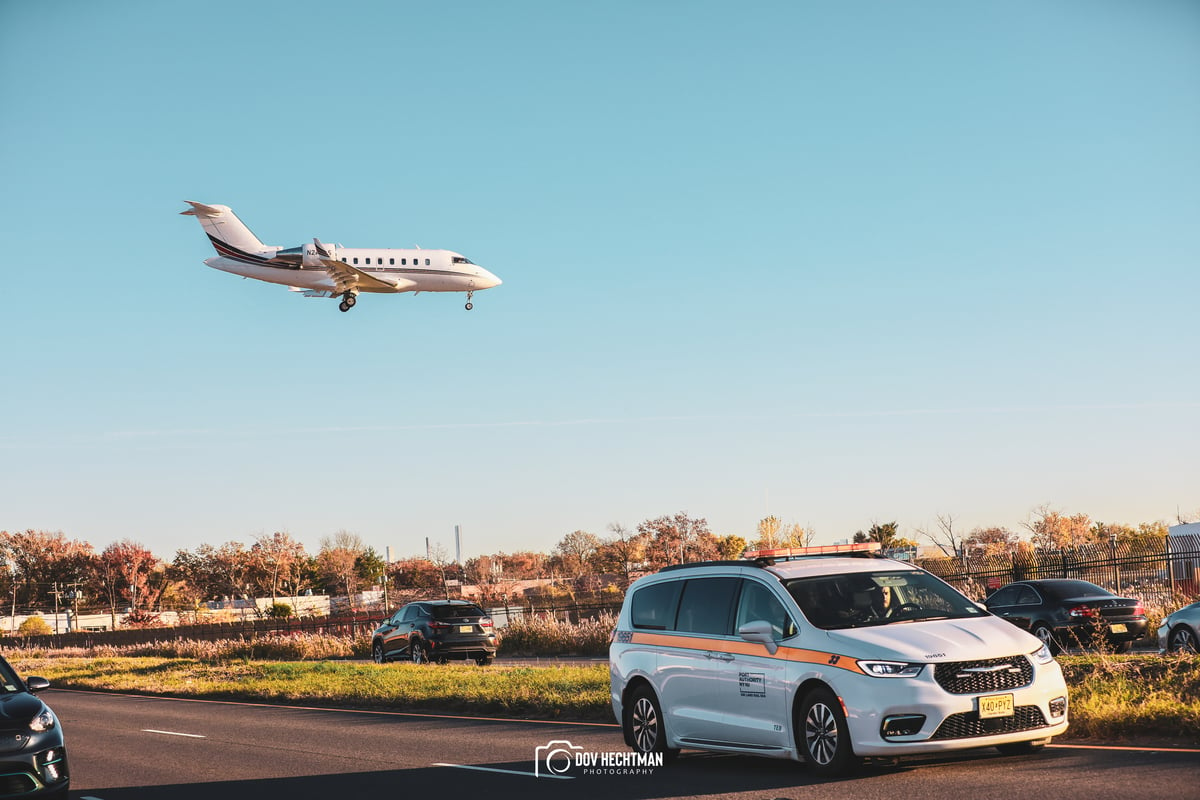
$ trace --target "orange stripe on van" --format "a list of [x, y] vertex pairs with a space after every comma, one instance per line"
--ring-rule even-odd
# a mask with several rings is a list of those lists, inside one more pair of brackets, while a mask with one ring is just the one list
[[774, 655], [769, 654], [764, 645], [758, 643], [691, 636], [684, 634], [633, 632], [630, 642], [637, 644], [755, 656], [782, 660], [831, 666], [865, 675], [854, 658], [838, 654], [792, 647], [780, 646]]

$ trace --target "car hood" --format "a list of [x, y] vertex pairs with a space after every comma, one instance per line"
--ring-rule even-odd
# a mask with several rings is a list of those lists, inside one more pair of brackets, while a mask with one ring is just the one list
[[45, 704], [38, 698], [25, 692], [18, 692], [0, 695], [0, 727], [4, 727], [6, 723], [28, 723], [46, 708]]
[[870, 658], [924, 663], [978, 660], [1033, 653], [1041, 647], [1041, 642], [1030, 634], [997, 617], [989, 616], [964, 619], [899, 622], [881, 626], [827, 631], [833, 649], [856, 658]]

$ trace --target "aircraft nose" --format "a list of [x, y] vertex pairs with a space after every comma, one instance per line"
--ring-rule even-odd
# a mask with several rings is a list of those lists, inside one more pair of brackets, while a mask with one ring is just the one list
[[480, 289], [491, 288], [499, 285], [503, 282], [497, 276], [485, 269], [480, 268], [478, 277]]

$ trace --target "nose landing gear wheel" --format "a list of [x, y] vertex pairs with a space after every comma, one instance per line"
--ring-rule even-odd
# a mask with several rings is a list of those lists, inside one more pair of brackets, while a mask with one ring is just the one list
[[473, 291], [467, 291], [467, 301], [465, 305], [465, 310], [472, 310], [473, 306], [471, 301], [473, 296]]

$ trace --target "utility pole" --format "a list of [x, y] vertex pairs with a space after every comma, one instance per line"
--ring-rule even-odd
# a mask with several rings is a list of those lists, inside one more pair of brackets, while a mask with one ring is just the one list
[[54, 620], [55, 618], [55, 635], [59, 635], [59, 613], [60, 599], [64, 592], [59, 589], [59, 585], [57, 581], [52, 584], [53, 588], [51, 593], [54, 597], [55, 603]]

